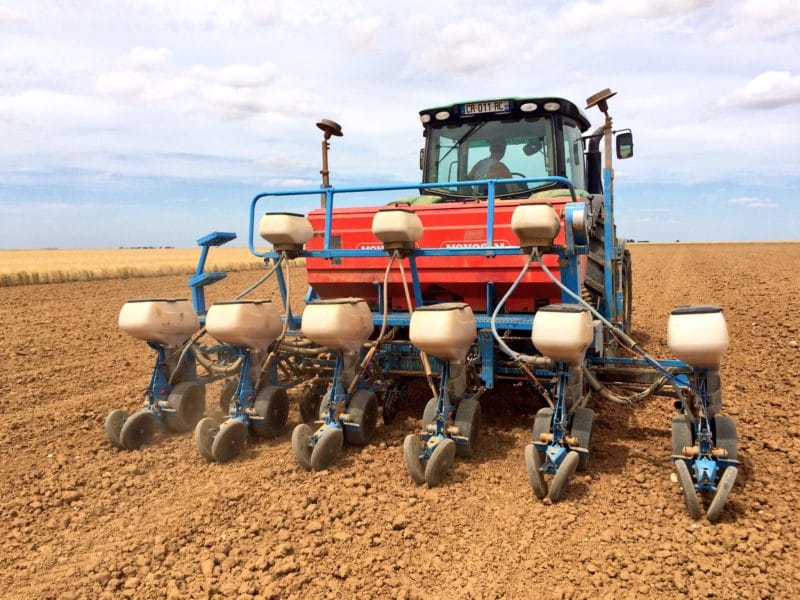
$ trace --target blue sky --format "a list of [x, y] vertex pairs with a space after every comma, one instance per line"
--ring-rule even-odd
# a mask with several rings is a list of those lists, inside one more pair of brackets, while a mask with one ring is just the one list
[[[800, 134], [800, 15], [795, 0], [510, 1], [448, 3], [341, 1], [278, 2], [181, 0], [0, 2], [0, 248], [113, 247], [124, 245], [189, 245], [209, 230], [233, 230], [245, 238], [249, 200], [258, 192], [279, 188], [319, 186], [320, 133], [313, 124], [323, 116], [341, 122], [346, 136], [332, 140], [331, 183], [342, 186], [419, 181], [418, 152], [422, 142], [418, 109], [467, 99], [531, 95], [560, 95], [578, 103], [605, 86], [619, 92], [610, 104], [616, 127], [634, 130], [636, 157], [616, 165], [618, 231], [623, 237], [656, 241], [798, 239], [800, 170], [796, 147]], [[594, 126], [600, 123], [599, 111], [586, 111]], [[284, 200], [275, 207], [297, 208]]]

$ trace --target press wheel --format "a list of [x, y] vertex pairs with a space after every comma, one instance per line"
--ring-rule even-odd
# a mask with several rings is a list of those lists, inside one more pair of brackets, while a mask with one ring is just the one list
[[525, 448], [525, 458], [526, 466], [531, 486], [537, 498], [542, 499], [547, 495], [547, 490], [541, 469], [542, 463], [540, 454], [536, 447], [532, 444], [528, 444]]
[[405, 437], [403, 446], [404, 460], [408, 471], [415, 483], [420, 484], [425, 483], [425, 467], [421, 461], [420, 456], [424, 449], [423, 443], [416, 434], [410, 434]]
[[345, 428], [344, 437], [349, 444], [361, 446], [365, 445], [371, 440], [375, 433], [377, 424], [377, 420], [378, 404], [376, 395], [372, 391], [362, 389], [357, 391], [351, 398], [347, 410], [352, 423], [359, 425], [359, 430], [352, 430]]
[[570, 480], [574, 474], [580, 459], [579, 454], [574, 451], [569, 451], [562, 461], [550, 485], [548, 496], [553, 503], [558, 502], [563, 495]]
[[675, 466], [679, 482], [683, 491], [685, 503], [688, 511], [692, 519], [697, 520], [702, 516], [702, 512], [691, 475], [685, 461], [681, 460], [675, 460]]
[[738, 472], [736, 467], [730, 466], [725, 469], [718, 484], [716, 493], [707, 511], [707, 517], [709, 521], [716, 522], [719, 518], [727, 502], [729, 494], [735, 482]]
[[122, 449], [125, 447], [121, 444], [120, 436], [121, 430], [125, 422], [129, 418], [129, 414], [126, 410], [117, 409], [110, 412], [106, 417], [104, 425], [106, 435], [111, 444], [116, 447]]
[[289, 407], [289, 400], [285, 388], [278, 386], [269, 386], [259, 391], [254, 404], [254, 412], [260, 419], [251, 421], [251, 427], [256, 434], [262, 437], [275, 437], [280, 434], [288, 419]]
[[[573, 416], [571, 431], [571, 435], [577, 438], [579, 446], [588, 450], [590, 444], [594, 415], [594, 411], [588, 408], [582, 407], [578, 407]], [[579, 460], [578, 467], [581, 471], [586, 470], [586, 466], [588, 457], [588, 453], [579, 453]]]
[[481, 408], [480, 403], [475, 399], [469, 398], [467, 399], [462, 399], [458, 406], [455, 417], [455, 424], [460, 430], [461, 435], [469, 439], [467, 445], [456, 445], [456, 455], [460, 457], [472, 457], [478, 444], [481, 415]]
[[200, 454], [209, 461], [215, 461], [212, 451], [213, 441], [219, 430], [219, 424], [215, 419], [206, 417], [200, 420], [197, 424], [194, 431], [194, 437], [196, 446]]
[[306, 424], [300, 424], [295, 427], [292, 436], [292, 447], [297, 461], [300, 466], [307, 470], [311, 470], [311, 460], [312, 448], [309, 442], [313, 436], [313, 430]]
[[247, 428], [243, 422], [237, 419], [228, 419], [221, 424], [217, 433], [212, 442], [211, 451], [213, 458], [218, 462], [226, 462], [237, 456], [241, 451], [246, 443], [247, 435]]
[[425, 467], [425, 481], [429, 487], [433, 487], [440, 483], [453, 463], [456, 452], [456, 443], [452, 440], [447, 438], [440, 441], [434, 449]]
[[730, 417], [717, 415], [713, 421], [713, 425], [715, 433], [714, 438], [714, 442], [717, 447], [727, 449], [727, 459], [732, 460], [738, 460], [738, 448], [736, 422]]
[[683, 456], [683, 447], [692, 447], [692, 423], [688, 416], [684, 414], [672, 416], [671, 434], [672, 446], [672, 455]]
[[[541, 434], [545, 434], [551, 431], [552, 418], [553, 410], [548, 407], [537, 411], [534, 421], [532, 432], [532, 440], [538, 443], [541, 439]], [[534, 448], [540, 455], [540, 464], [544, 459], [544, 450], [534, 446]]]
[[205, 408], [205, 391], [203, 386], [195, 382], [184, 381], [174, 386], [167, 399], [167, 403], [174, 412], [164, 412], [165, 423], [170, 430], [178, 432], [183, 432], [192, 430], [203, 415]]
[[151, 441], [155, 433], [157, 425], [157, 420], [154, 414], [148, 408], [142, 408], [126, 419], [120, 430], [120, 442], [123, 448], [130, 450], [134, 450]]
[[313, 448], [310, 459], [311, 468], [316, 471], [325, 469], [333, 463], [343, 448], [344, 436], [342, 430], [336, 427], [326, 427], [318, 438], [316, 443]]
[[219, 407], [223, 416], [226, 416], [230, 414], [230, 406], [238, 385], [238, 379], [236, 378], [224, 380], [219, 395]]

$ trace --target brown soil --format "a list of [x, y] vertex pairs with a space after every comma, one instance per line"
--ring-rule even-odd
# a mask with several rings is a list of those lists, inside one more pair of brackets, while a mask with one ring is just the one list
[[[290, 446], [291, 429], [300, 420], [294, 404], [286, 430], [277, 440], [253, 443], [231, 464], [210, 464], [200, 457], [190, 435], [159, 434], [153, 444], [133, 453], [114, 450], [104, 437], [103, 418], [113, 408], [137, 409], [152, 366], [148, 347], [116, 331], [117, 310], [128, 297], [187, 295], [183, 276], [0, 288], [3, 375], [0, 381], [0, 565], [0, 596], [17, 598], [124, 597], [486, 597], [792, 597], [800, 586], [797, 508], [800, 504], [800, 321], [797, 311], [800, 306], [800, 244], [775, 244], [634, 246], [635, 336], [657, 356], [664, 356], [667, 313], [674, 305], [712, 302], [724, 305], [733, 341], [723, 364], [724, 404], [740, 431], [740, 474], [720, 523], [694, 522], [686, 514], [678, 486], [670, 480], [670, 399], [655, 398], [633, 408], [593, 401], [598, 412], [589, 471], [577, 475], [561, 503], [547, 507], [533, 497], [525, 472], [522, 449], [529, 439], [533, 413], [542, 404], [506, 387], [484, 396], [481, 446], [472, 459], [459, 459], [440, 488], [413, 486], [402, 461], [402, 438], [416, 428], [426, 397], [424, 386], [415, 387], [392, 426], [380, 426], [374, 443], [363, 449], [348, 448], [329, 472], [308, 473], [297, 467]], [[228, 298], [256, 279], [252, 273], [238, 273], [208, 290], [212, 298]], [[207, 392], [209, 412], [217, 415], [214, 386]]]

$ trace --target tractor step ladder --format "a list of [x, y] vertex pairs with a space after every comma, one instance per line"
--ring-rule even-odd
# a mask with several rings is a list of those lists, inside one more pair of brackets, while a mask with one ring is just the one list
[[224, 272], [204, 272], [205, 264], [207, 259], [209, 248], [213, 246], [220, 246], [237, 238], [236, 234], [232, 232], [212, 232], [196, 240], [197, 244], [202, 248], [195, 275], [188, 280], [188, 284], [192, 291], [192, 295], [194, 308], [200, 319], [201, 324], [204, 324], [206, 311], [204, 289], [207, 286], [222, 280], [228, 275]]

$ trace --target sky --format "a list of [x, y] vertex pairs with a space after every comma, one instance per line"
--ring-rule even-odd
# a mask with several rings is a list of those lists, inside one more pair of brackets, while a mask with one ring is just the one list
[[[616, 163], [616, 215], [620, 237], [651, 241], [800, 240], [800, 159], [800, 11], [795, 0], [596, 0], [592, 1], [460, 0], [457, 4], [415, 0], [384, 3], [357, 0], [282, 2], [236, 0], [0, 1], [0, 248], [159, 246], [190, 246], [208, 231], [233, 231], [246, 241], [250, 199], [264, 190], [319, 187], [321, 133], [314, 124], [323, 117], [341, 123], [345, 137], [332, 139], [330, 159], [331, 181], [335, 187], [419, 182], [420, 109], [466, 100], [520, 96], [561, 96], [585, 107], [584, 99], [607, 86], [618, 93], [609, 103], [615, 127], [633, 129], [636, 156]], [[318, 201], [277, 199], [258, 208], [306, 210]], [[597, 108], [585, 111], [594, 128], [602, 122]]]

